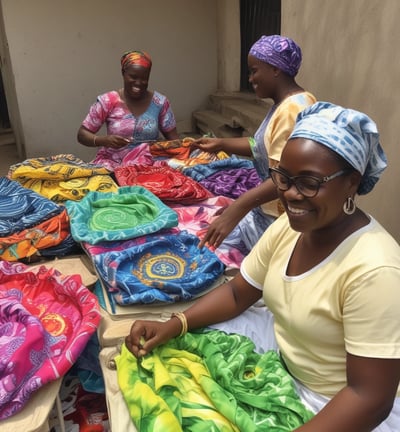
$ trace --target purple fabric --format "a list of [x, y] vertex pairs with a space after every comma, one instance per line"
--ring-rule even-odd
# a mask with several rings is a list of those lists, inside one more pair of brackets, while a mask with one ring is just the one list
[[247, 191], [260, 184], [260, 179], [255, 168], [248, 169], [242, 168], [237, 169], [228, 169], [217, 172], [209, 176], [200, 182], [203, 187], [218, 196], [224, 196], [230, 198], [237, 198]]
[[55, 269], [42, 266], [37, 269], [33, 269], [20, 263], [10, 263], [6, 261], [0, 261], [0, 420], [10, 417], [21, 410], [35, 391], [47, 383], [57, 379], [65, 374], [79, 357], [90, 337], [95, 332], [100, 320], [97, 298], [84, 286], [79, 275], [64, 276]]
[[300, 48], [292, 39], [278, 35], [264, 36], [257, 40], [250, 49], [249, 54], [264, 62], [265, 62], [280, 69], [291, 76], [296, 76], [300, 67], [302, 59], [302, 53]]

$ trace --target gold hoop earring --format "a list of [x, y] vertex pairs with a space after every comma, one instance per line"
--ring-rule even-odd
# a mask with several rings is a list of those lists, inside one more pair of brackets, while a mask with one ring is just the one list
[[354, 200], [352, 197], [348, 197], [345, 202], [343, 206], [343, 210], [346, 215], [351, 215], [355, 213], [356, 207]]

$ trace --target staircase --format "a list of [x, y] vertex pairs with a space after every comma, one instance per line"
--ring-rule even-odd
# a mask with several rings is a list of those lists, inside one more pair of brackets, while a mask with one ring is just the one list
[[0, 127], [0, 146], [5, 145], [15, 144], [15, 138], [13, 132], [11, 128], [4, 128]]
[[258, 128], [272, 104], [272, 100], [265, 100], [257, 98], [254, 94], [243, 92], [217, 92], [209, 96], [209, 100], [206, 109], [193, 112], [194, 122], [198, 133], [202, 135], [207, 134], [211, 134], [217, 137], [232, 137], [253, 136], [255, 132]]

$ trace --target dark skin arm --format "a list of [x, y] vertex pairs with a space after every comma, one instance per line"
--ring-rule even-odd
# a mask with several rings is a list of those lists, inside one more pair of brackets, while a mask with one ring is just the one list
[[130, 140], [121, 136], [117, 135], [109, 135], [99, 136], [89, 130], [83, 126], [80, 126], [77, 135], [77, 140], [82, 144], [89, 147], [97, 147], [102, 146], [116, 149], [124, 147], [131, 142]]
[[390, 413], [400, 379], [400, 359], [384, 359], [368, 358], [347, 354], [347, 377], [348, 385], [335, 395], [327, 405], [311, 420], [304, 425], [296, 429], [296, 432], [370, 432], [383, 421]]
[[176, 128], [175, 128], [170, 131], [163, 133], [164, 137], [168, 140], [172, 140], [179, 139], [179, 136]]
[[193, 149], [197, 148], [207, 152], [214, 153], [221, 151], [223, 151], [229, 154], [234, 154], [242, 156], [252, 157], [252, 154], [248, 138], [244, 137], [240, 137], [238, 138], [201, 138], [194, 141], [191, 145]]
[[268, 179], [256, 187], [244, 193], [225, 209], [221, 215], [211, 223], [205, 235], [202, 239], [199, 245], [200, 248], [207, 244], [212, 247], [218, 248], [223, 241], [245, 215], [254, 208], [264, 203], [268, 202], [277, 198], [278, 196], [276, 187], [270, 178]]
[[[116, 149], [124, 147], [131, 142], [130, 140], [121, 136], [117, 135], [106, 135], [100, 136], [90, 131], [86, 128], [84, 126], [80, 126], [77, 135], [77, 141], [86, 146], [93, 147], [97, 147], [102, 146]], [[178, 133], [176, 128], [163, 134], [167, 140], [179, 139]]]
[[[231, 319], [239, 315], [262, 297], [262, 291], [247, 283], [241, 275], [237, 274], [231, 281], [222, 285], [211, 291], [196, 301], [196, 303], [184, 312], [187, 319], [189, 329], [201, 328], [213, 324]], [[137, 320], [133, 324], [125, 342], [128, 349], [137, 357], [144, 356], [157, 346], [164, 343], [180, 334], [182, 327], [181, 322], [176, 318], [172, 318], [166, 322]]]

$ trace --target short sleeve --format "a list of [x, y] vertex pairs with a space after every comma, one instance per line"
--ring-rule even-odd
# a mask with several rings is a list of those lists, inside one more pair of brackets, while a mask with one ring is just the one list
[[282, 151], [289, 137], [293, 130], [298, 114], [308, 106], [315, 102], [315, 98], [310, 93], [301, 93], [303, 94], [295, 95], [287, 99], [286, 103], [283, 103], [278, 107], [270, 121], [265, 131], [264, 140], [269, 158], [276, 161], [280, 161]]
[[344, 295], [343, 318], [346, 350], [352, 354], [366, 357], [383, 358], [400, 358], [400, 269], [395, 267], [379, 267], [367, 273], [348, 288]]
[[113, 96], [111, 92], [98, 96], [96, 102], [92, 104], [87, 115], [83, 121], [82, 124], [85, 128], [94, 133], [98, 132], [102, 126], [106, 121], [111, 110], [113, 105]]
[[176, 128], [176, 120], [169, 101], [165, 96], [163, 101], [159, 116], [159, 127], [160, 131], [164, 133], [172, 130]]

